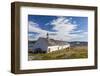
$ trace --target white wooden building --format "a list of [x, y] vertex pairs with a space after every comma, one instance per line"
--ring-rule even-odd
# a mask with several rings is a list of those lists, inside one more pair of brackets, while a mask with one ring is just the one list
[[32, 52], [34, 52], [38, 50], [41, 50], [45, 52], [45, 53], [49, 53], [50, 52], [59, 50], [64, 49], [70, 47], [70, 44], [64, 41], [57, 40], [51, 39], [48, 38], [48, 34], [47, 33], [47, 38], [41, 38], [41, 37], [34, 43]]

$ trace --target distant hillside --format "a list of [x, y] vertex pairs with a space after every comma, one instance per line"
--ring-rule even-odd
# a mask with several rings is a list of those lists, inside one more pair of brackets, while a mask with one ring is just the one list
[[33, 44], [37, 41], [28, 41], [29, 44]]
[[28, 41], [28, 49], [32, 49], [34, 44], [36, 41]]
[[76, 46], [88, 46], [88, 42], [83, 42], [85, 41], [81, 42], [83, 41], [74, 41], [72, 42], [68, 42], [71, 44], [69, 45], [73, 47]]
[[[88, 42], [82, 41], [71, 41], [73, 42], [68, 42], [72, 47], [77, 46], [87, 46], [88, 44]], [[35, 45], [33, 44], [37, 41], [28, 41], [29, 46], [30, 45]]]

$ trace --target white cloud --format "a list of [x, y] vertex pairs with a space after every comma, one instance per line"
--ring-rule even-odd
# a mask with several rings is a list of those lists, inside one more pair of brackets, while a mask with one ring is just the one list
[[[87, 35], [88, 37], [87, 32], [82, 31], [84, 30], [79, 30], [75, 31], [76, 28], [77, 30], [78, 26], [74, 20], [73, 24], [71, 23], [72, 19], [73, 18], [59, 17], [58, 18], [51, 21], [45, 24], [46, 25], [51, 25], [54, 27], [51, 29], [56, 31], [57, 32], [53, 32], [41, 29], [39, 26], [40, 25], [32, 21], [29, 21], [29, 32], [36, 32], [40, 34], [34, 37], [36, 38], [33, 39], [36, 39], [40, 37], [46, 37], [46, 33], [49, 33], [51, 35], [48, 37], [55, 39], [67, 41], [75, 41], [73, 40], [78, 41], [87, 41]], [[32, 37], [29, 38], [32, 39]]]
[[55, 26], [53, 27], [54, 28], [52, 29], [57, 31], [56, 34], [57, 32], [56, 36], [51, 37], [53, 38], [63, 40], [70, 40], [71, 38], [70, 33], [74, 31], [77, 27], [79, 25], [73, 24], [70, 22], [72, 19], [73, 18], [68, 19], [64, 17], [58, 17], [58, 18], [52, 21], [51, 20], [51, 25]]
[[34, 21], [30, 21], [28, 22], [29, 28], [29, 32], [34, 32], [41, 33], [45, 33], [46, 31], [40, 28], [38, 24], [33, 22]]
[[[78, 27], [78, 26], [74, 20], [73, 24], [71, 23], [72, 19], [73, 18], [59, 17], [58, 18], [50, 22], [50, 24], [54, 26], [53, 29], [54, 30], [58, 31], [55, 33], [57, 34], [52, 36], [52, 35], [49, 37], [56, 39], [63, 40], [72, 41], [76, 40], [77, 41], [86, 41], [87, 39], [87, 32], [82, 31], [84, 30], [79, 30], [75, 31]], [[73, 34], [72, 35], [72, 33], [73, 33]]]
[[36, 38], [36, 36], [35, 38], [33, 34], [28, 34], [28, 38], [31, 42], [34, 38], [35, 41]]
[[29, 29], [28, 32], [34, 32], [39, 34], [37, 35], [30, 34], [28, 35], [29, 39], [30, 40], [36, 40], [40, 37], [46, 37], [47, 31], [48, 33], [52, 33], [52, 32], [45, 30], [41, 29], [38, 24], [32, 21], [29, 21], [28, 24], [29, 27], [27, 28]]
[[73, 24], [69, 21], [72, 19], [68, 19], [64, 17], [58, 17], [57, 19], [52, 21], [51, 24], [51, 25], [55, 26], [53, 28], [53, 30], [55, 30], [59, 33], [60, 32], [65, 33], [69, 33], [73, 31], [75, 31], [73, 30], [77, 28], [77, 25], [75, 24]]
[[33, 39], [32, 35], [33, 37], [33, 34], [29, 34], [28, 38], [29, 36], [29, 40], [35, 40], [40, 36], [44, 35], [46, 32], [46, 30], [41, 29], [38, 24], [32, 21], [29, 21], [28, 23], [29, 29], [28, 27], [30, 33], [31, 32], [35, 32], [39, 34], [37, 35], [35, 35]]

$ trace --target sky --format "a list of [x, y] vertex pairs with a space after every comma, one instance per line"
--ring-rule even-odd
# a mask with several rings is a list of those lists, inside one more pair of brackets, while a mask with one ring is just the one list
[[66, 41], [88, 41], [88, 17], [84, 17], [70, 16], [59, 16], [43, 15], [28, 15], [28, 38], [30, 41], [35, 40], [36, 40], [40, 37], [42, 37], [46, 38], [47, 33], [49, 34], [49, 38], [52, 39]]

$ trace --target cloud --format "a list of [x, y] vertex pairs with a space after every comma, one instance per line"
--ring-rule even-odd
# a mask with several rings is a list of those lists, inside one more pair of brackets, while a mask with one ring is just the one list
[[30, 34], [29, 39], [33, 40], [31, 39], [38, 39], [40, 37], [46, 37], [46, 33], [49, 33], [49, 37], [55, 39], [67, 41], [75, 41], [73, 40], [78, 41], [86, 41], [87, 40], [87, 36], [89, 36], [86, 34], [88, 33], [83, 30], [76, 30], [78, 27], [77, 22], [75, 21], [72, 22], [72, 18], [63, 17], [59, 17], [55, 19], [54, 19], [47, 23], [45, 23], [45, 25], [49, 26], [47, 25], [52, 25], [53, 26], [52, 29], [53, 30], [56, 32], [44, 30], [43, 29], [39, 27], [39, 24], [32, 21], [29, 21], [29, 32], [35, 32], [39, 34], [37, 35], [33, 36], [35, 35], [31, 35]]
[[[56, 30], [56, 35], [52, 35], [50, 37], [55, 39], [64, 40], [65, 41], [67, 40], [67, 41], [73, 41], [76, 40], [76, 41], [86, 41], [87, 40], [87, 32], [84, 32], [84, 30], [76, 30], [78, 28], [78, 25], [76, 24], [76, 21], [74, 21], [72, 22], [72, 18], [66, 18], [66, 17], [58, 17], [57, 19], [55, 19], [50, 22], [51, 25], [55, 26], [51, 29]], [[76, 30], [76, 31], [75, 30]]]
[[72, 24], [70, 21], [72, 20], [65, 18], [67, 17], [58, 17], [57, 19], [52, 21], [51, 24], [52, 25], [55, 27], [53, 29], [59, 32], [68, 32], [68, 33], [72, 31], [77, 28], [77, 25], [76, 24]]
[[[72, 35], [72, 33], [70, 36], [70, 33], [74, 31], [77, 27], [79, 25], [73, 24], [71, 22], [72, 18], [69, 19], [65, 17], [59, 17], [56, 19], [51, 21], [50, 24], [54, 26], [52, 29], [56, 31], [56, 35], [54, 37], [54, 35], [50, 37], [61, 40], [71, 40], [72, 38], [71, 39]], [[73, 36], [75, 36], [74, 33]]]
[[36, 40], [41, 34], [41, 36], [46, 33], [46, 30], [41, 29], [38, 24], [32, 21], [29, 21], [28, 23], [29, 29], [28, 27], [29, 31], [28, 32], [38, 33], [38, 35], [30, 34], [28, 36], [30, 41], [31, 40]]
[[36, 40], [36, 36], [35, 36], [32, 34], [28, 33], [28, 38], [31, 42], [33, 39]]
[[41, 29], [38, 24], [32, 21], [30, 21], [28, 22], [29, 28], [29, 32], [34, 32], [41, 33], [45, 33], [47, 31], [42, 29]]
[[[30, 40], [35, 40], [39, 38], [40, 37], [46, 37], [46, 34], [49, 33], [54, 33], [46, 30], [41, 29], [39, 26], [39, 24], [32, 21], [29, 21], [28, 24], [29, 27], [27, 28], [29, 29], [28, 32], [38, 33], [34, 35], [35, 34], [28, 34], [29, 41]], [[38, 35], [37, 36], [37, 34], [38, 34]]]

